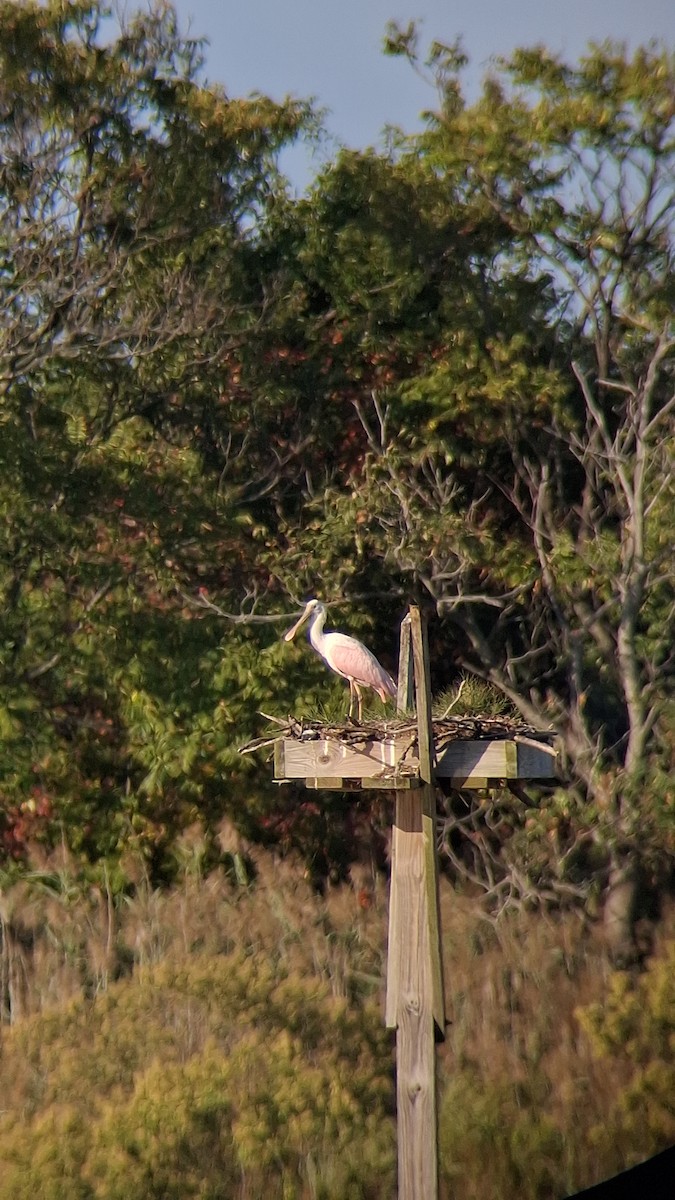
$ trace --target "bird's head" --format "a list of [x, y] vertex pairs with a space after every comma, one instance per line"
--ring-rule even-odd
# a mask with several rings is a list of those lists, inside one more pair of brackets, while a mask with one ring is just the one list
[[288, 642], [292, 640], [305, 622], [314, 616], [326, 612], [325, 606], [319, 601], [313, 598], [308, 601], [301, 615], [297, 621], [284, 635], [284, 640]]

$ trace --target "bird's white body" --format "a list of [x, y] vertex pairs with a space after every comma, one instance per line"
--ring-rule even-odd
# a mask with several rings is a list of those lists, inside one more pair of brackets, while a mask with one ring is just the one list
[[285, 635], [285, 641], [291, 641], [304, 622], [308, 620], [308, 637], [312, 646], [334, 672], [348, 680], [350, 688], [350, 717], [352, 713], [354, 697], [357, 701], [359, 718], [361, 714], [361, 687], [368, 687], [375, 691], [384, 703], [388, 697], [396, 698], [396, 683], [367, 647], [356, 638], [335, 631], [323, 632], [327, 613], [325, 606], [314, 598], [308, 602], [301, 617]]

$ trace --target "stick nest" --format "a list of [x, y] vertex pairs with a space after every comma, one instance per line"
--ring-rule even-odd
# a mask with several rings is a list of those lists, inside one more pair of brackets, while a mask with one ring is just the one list
[[[284, 719], [260, 713], [271, 725], [268, 732], [239, 748], [239, 753], [246, 754], [271, 746], [282, 739], [292, 739], [306, 742], [324, 740], [337, 741], [348, 746], [358, 746], [368, 742], [410, 738], [412, 745], [417, 738], [418, 728], [416, 717], [403, 717], [391, 720], [372, 720], [354, 721], [338, 724], [303, 718], [299, 720], [290, 715]], [[555, 731], [538, 729], [516, 717], [474, 715], [433, 720], [434, 741], [437, 752], [451, 742], [460, 740], [532, 740], [548, 744], [555, 738]]]

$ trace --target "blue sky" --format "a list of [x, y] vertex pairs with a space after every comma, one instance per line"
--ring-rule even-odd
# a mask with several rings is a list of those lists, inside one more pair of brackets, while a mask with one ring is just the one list
[[[326, 126], [334, 141], [330, 155], [338, 143], [356, 147], [379, 144], [385, 124], [401, 125], [407, 132], [419, 128], [419, 112], [434, 105], [434, 94], [405, 62], [384, 57], [380, 48], [388, 19], [420, 21], [423, 45], [434, 39], [451, 41], [460, 36], [472, 63], [465, 80], [469, 94], [474, 93], [494, 56], [507, 54], [515, 47], [541, 42], [572, 59], [579, 57], [590, 40], [624, 40], [631, 48], [655, 38], [675, 47], [675, 0], [235, 0], [173, 0], [185, 31], [208, 38], [206, 73], [210, 80], [223, 84], [232, 97], [258, 91], [279, 99], [288, 94], [305, 98], [312, 97], [327, 110]], [[297, 188], [303, 188], [320, 164], [309, 160], [304, 149], [287, 154], [283, 165]]]

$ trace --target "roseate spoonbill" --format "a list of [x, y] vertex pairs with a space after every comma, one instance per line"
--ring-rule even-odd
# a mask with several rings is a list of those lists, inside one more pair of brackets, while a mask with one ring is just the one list
[[284, 641], [291, 641], [304, 623], [308, 621], [308, 637], [312, 646], [334, 672], [348, 680], [350, 689], [349, 717], [351, 718], [355, 699], [358, 707], [358, 719], [361, 720], [362, 710], [361, 687], [371, 687], [384, 703], [388, 697], [395, 698], [397, 693], [395, 682], [367, 647], [353, 637], [335, 631], [324, 632], [327, 611], [325, 605], [316, 599], [310, 599], [298, 621], [284, 634]]

